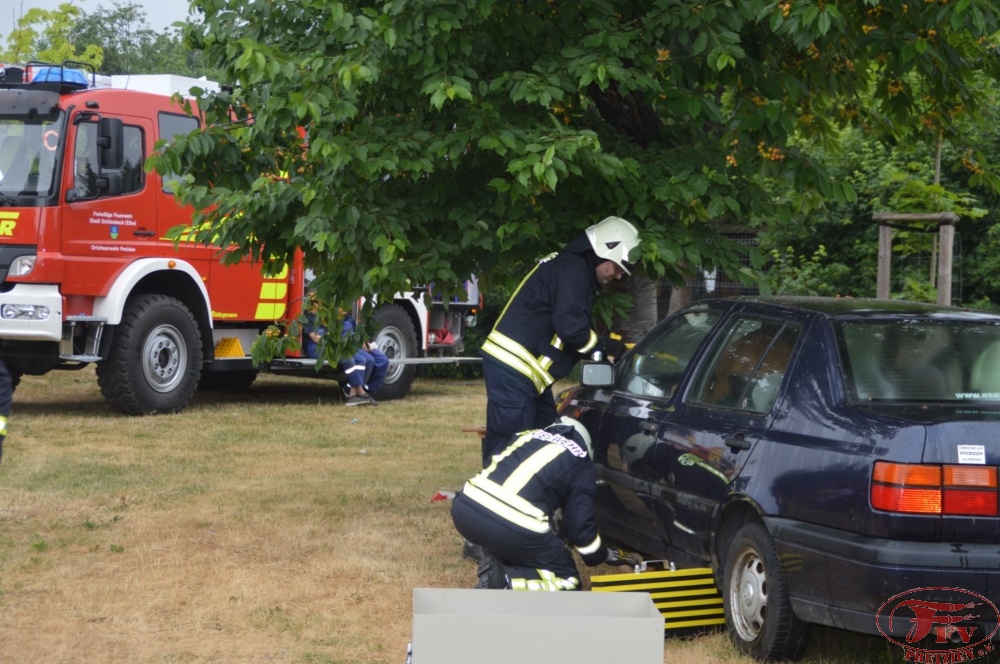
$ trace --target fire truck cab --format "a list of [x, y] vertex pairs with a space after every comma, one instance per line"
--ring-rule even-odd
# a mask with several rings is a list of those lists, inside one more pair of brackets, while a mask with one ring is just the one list
[[[316, 375], [315, 360], [287, 357], [258, 368], [249, 358], [252, 343], [269, 324], [295, 318], [301, 311], [304, 283], [301, 256], [279, 276], [262, 276], [259, 263], [222, 264], [217, 247], [167, 240], [167, 230], [190, 222], [191, 211], [176, 204], [169, 179], [143, 169], [156, 141], [197, 129], [199, 120], [186, 114], [169, 96], [205, 82], [170, 76], [172, 89], [163, 94], [128, 88], [136, 85], [148, 89], [149, 77], [115, 77], [103, 87], [92, 70], [81, 79], [79, 63], [31, 63], [25, 68], [0, 68], [0, 353], [17, 383], [23, 375], [40, 375], [55, 369], [78, 369], [94, 363], [102, 395], [111, 407], [127, 415], [183, 411], [198, 388], [246, 389], [261, 369]], [[480, 300], [475, 278], [469, 279], [464, 300], [445, 303], [420, 293], [402, 293], [383, 299], [374, 316], [381, 328], [373, 342], [391, 358], [390, 373], [377, 398], [405, 397], [421, 360], [461, 354], [464, 329], [474, 322]]]

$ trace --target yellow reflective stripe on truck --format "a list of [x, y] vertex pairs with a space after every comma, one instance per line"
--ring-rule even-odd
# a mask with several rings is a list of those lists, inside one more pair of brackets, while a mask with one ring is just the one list
[[282, 318], [286, 310], [288, 293], [287, 280], [289, 270], [287, 265], [280, 273], [270, 277], [266, 277], [262, 283], [255, 318], [259, 320], [278, 320]]

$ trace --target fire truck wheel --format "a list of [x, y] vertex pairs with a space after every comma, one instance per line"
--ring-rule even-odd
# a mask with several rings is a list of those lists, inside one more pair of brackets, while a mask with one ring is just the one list
[[[376, 347], [390, 359], [412, 359], [418, 356], [417, 336], [411, 319], [401, 305], [392, 304], [380, 308], [374, 312], [373, 316], [379, 328], [372, 345]], [[390, 364], [384, 383], [373, 395], [380, 400], [386, 400], [403, 398], [408, 394], [416, 372], [416, 364]]]
[[140, 295], [128, 304], [120, 324], [115, 331], [108, 357], [97, 365], [98, 381], [103, 395], [108, 404], [123, 414], [132, 415], [179, 412], [185, 408], [196, 391], [202, 360], [199, 330], [191, 312], [180, 300], [164, 295]]

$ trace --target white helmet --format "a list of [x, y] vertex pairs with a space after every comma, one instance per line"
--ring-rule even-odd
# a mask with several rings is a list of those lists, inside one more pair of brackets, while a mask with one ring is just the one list
[[593, 458], [592, 441], [589, 433], [581, 422], [567, 416], [562, 416], [557, 423], [563, 425], [568, 425], [573, 427], [581, 437], [585, 445], [588, 457]]
[[631, 223], [618, 217], [611, 216], [586, 229], [586, 235], [594, 251], [599, 258], [612, 261], [618, 265], [626, 275], [630, 275], [632, 266], [629, 260], [629, 255], [639, 244], [638, 231]]

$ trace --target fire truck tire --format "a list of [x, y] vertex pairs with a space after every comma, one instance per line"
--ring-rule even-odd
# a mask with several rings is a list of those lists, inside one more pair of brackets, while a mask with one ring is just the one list
[[97, 364], [96, 371], [102, 394], [111, 407], [126, 415], [181, 412], [195, 394], [202, 362], [202, 352], [198, 327], [191, 312], [180, 300], [164, 295], [140, 295], [130, 301], [115, 332], [108, 357]]
[[[374, 312], [373, 316], [379, 328], [371, 344], [381, 351], [390, 359], [412, 359], [418, 356], [417, 336], [411, 319], [401, 306], [394, 304], [381, 307]], [[408, 394], [416, 373], [416, 364], [390, 364], [384, 383], [373, 395], [379, 400], [387, 400], [403, 398]]]

